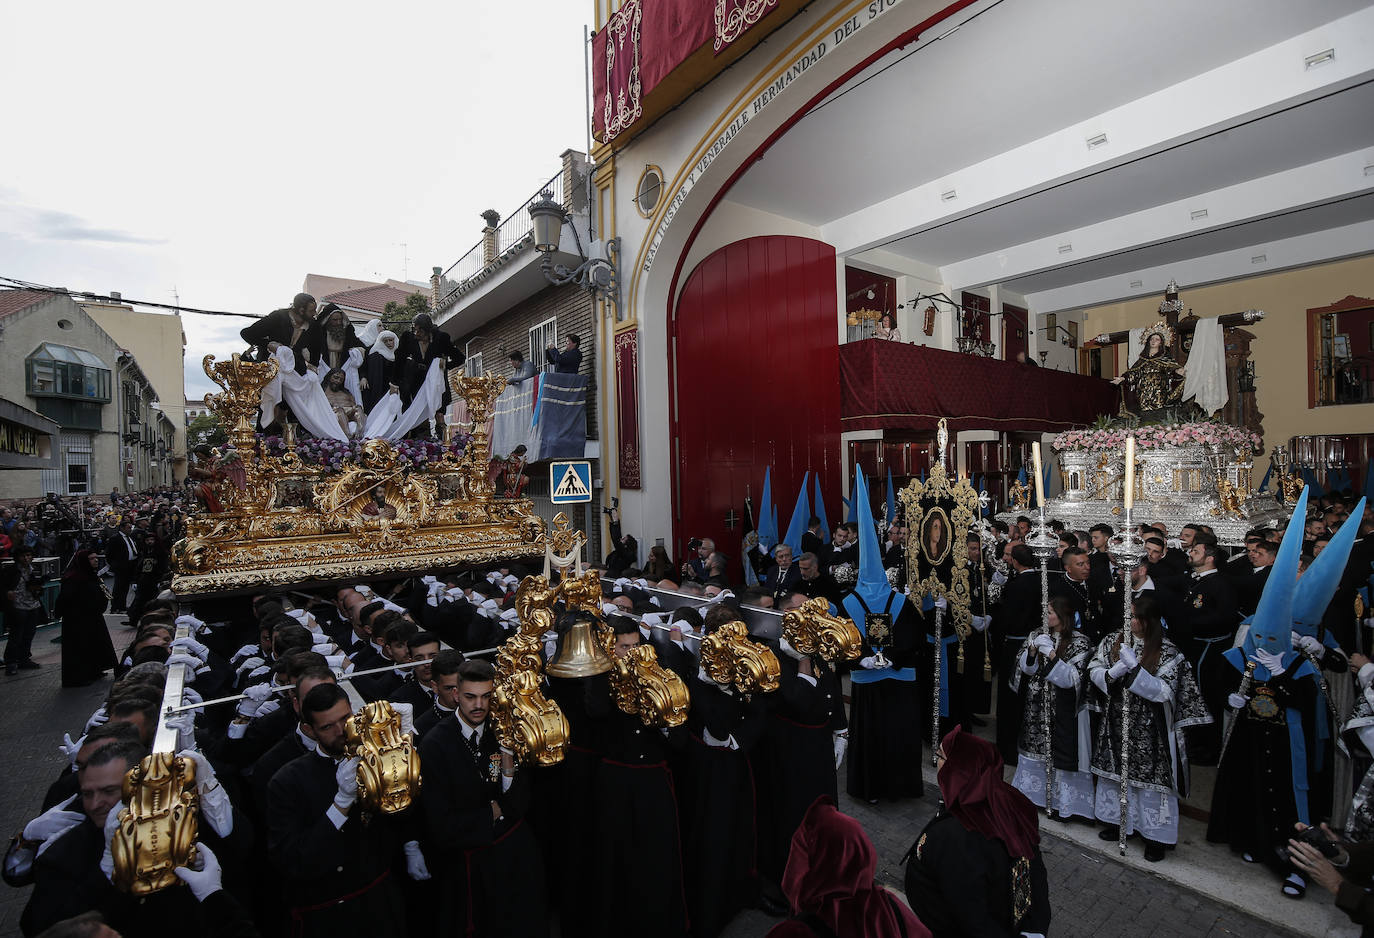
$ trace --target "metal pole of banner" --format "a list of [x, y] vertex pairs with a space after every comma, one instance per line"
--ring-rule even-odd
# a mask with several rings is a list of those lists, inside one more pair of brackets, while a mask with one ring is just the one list
[[[1040, 634], [1049, 635], [1049, 607], [1048, 566], [1049, 560], [1055, 553], [1057, 538], [1048, 526], [1044, 496], [1042, 463], [1039, 441], [1032, 443], [1032, 454], [1038, 510], [1038, 523], [1025, 543], [1035, 554], [1039, 562], [1041, 594], [1042, 624]], [[1055, 777], [1052, 742], [1053, 722], [1053, 696], [1046, 692], [1042, 703], [1043, 730], [1045, 738], [1046, 794], [1045, 809], [1048, 816], [1053, 808]], [[1047, 679], [1042, 682], [1047, 691], [1050, 686]]]

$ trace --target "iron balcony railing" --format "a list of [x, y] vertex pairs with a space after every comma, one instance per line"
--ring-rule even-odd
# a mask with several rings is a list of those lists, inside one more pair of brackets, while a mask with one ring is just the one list
[[[560, 172], [538, 188], [524, 203], [511, 213], [497, 226], [495, 256], [490, 263], [494, 264], [504, 253], [519, 244], [532, 233], [532, 221], [529, 211], [530, 206], [541, 198], [546, 190], [553, 193], [552, 197], [555, 202], [564, 203], [563, 174]], [[439, 309], [444, 309], [462, 292], [465, 284], [484, 271], [489, 264], [485, 257], [484, 241], [480, 241], [442, 273]]]

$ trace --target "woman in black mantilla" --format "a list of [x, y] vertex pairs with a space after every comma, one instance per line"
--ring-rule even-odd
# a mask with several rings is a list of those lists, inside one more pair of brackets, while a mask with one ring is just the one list
[[994, 745], [955, 726], [937, 747], [937, 781], [945, 805], [927, 825], [906, 855], [905, 889], [912, 909], [935, 938], [989, 938], [1047, 934], [1051, 919], [1047, 877], [1040, 851], [1037, 810], [1025, 796], [1003, 780], [1003, 762]]
[[67, 687], [87, 686], [97, 680], [116, 665], [117, 659], [103, 615], [110, 598], [96, 572], [100, 560], [93, 550], [80, 550], [63, 577], [60, 592], [56, 601], [55, 612], [62, 620], [62, 686]]

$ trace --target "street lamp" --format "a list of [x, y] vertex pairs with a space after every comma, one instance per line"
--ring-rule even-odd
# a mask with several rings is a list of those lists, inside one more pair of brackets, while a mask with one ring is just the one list
[[541, 267], [546, 279], [554, 285], [579, 284], [615, 307], [618, 319], [619, 303], [619, 283], [617, 266], [620, 241], [618, 237], [602, 242], [593, 242], [593, 255], [589, 256], [583, 248], [575, 223], [570, 225], [581, 261], [575, 269], [554, 263], [552, 255], [559, 247], [563, 225], [571, 220], [561, 204], [553, 200], [551, 191], [545, 190], [540, 193], [541, 198], [529, 207], [535, 250], [544, 255]]

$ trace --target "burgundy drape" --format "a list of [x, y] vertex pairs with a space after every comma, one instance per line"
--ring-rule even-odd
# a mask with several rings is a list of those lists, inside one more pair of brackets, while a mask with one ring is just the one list
[[1055, 432], [1093, 423], [1099, 415], [1114, 415], [1120, 402], [1117, 389], [1104, 379], [914, 345], [872, 339], [846, 344], [840, 347], [841, 425], [844, 431], [871, 429], [934, 430], [940, 417], [946, 417], [949, 430], [983, 429]]

